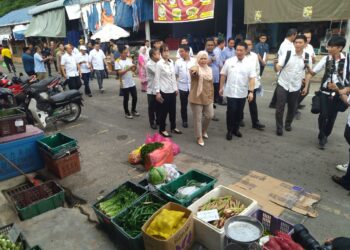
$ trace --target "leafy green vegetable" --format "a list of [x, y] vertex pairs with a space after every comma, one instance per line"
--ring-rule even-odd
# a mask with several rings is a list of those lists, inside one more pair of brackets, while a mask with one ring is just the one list
[[110, 199], [103, 201], [98, 204], [99, 209], [105, 214], [109, 217], [113, 217], [118, 214], [121, 210], [128, 206], [133, 202], [140, 196], [129, 188], [124, 186], [120, 187], [116, 192]]
[[116, 218], [116, 220], [117, 224], [123, 228], [125, 232], [131, 236], [131, 237], [135, 237], [141, 233], [141, 229], [144, 224], [158, 209], [162, 207], [163, 204], [153, 201], [152, 197], [148, 195], [145, 201], [140, 203], [137, 205], [128, 209], [122, 216]]
[[143, 146], [141, 150], [141, 158], [142, 162], [145, 162], [147, 155], [157, 149], [163, 147], [163, 144], [158, 142], [154, 142], [156, 143], [150, 143]]

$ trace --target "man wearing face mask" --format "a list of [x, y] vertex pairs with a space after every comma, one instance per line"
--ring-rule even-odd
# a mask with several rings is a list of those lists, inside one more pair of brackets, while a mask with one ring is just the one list
[[319, 132], [318, 137], [320, 149], [324, 149], [333, 128], [339, 109], [338, 101], [340, 97], [334, 93], [348, 84], [346, 77], [346, 65], [345, 61], [346, 57], [343, 55], [342, 51], [345, 46], [346, 42], [345, 38], [338, 36], [333, 36], [328, 42], [327, 47], [328, 55], [323, 57], [319, 63], [306, 75], [305, 86], [307, 89], [311, 78], [325, 68], [325, 72], [321, 83], [319, 96], [320, 100], [320, 113], [318, 118]]

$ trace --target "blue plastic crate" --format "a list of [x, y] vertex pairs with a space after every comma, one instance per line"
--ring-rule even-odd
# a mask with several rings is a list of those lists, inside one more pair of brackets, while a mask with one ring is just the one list
[[[44, 137], [44, 133], [40, 133], [38, 134], [27, 137], [26, 138], [24, 133], [23, 136], [25, 138], [19, 138], [19, 139], [0, 144], [0, 153], [4, 155], [8, 159], [18, 166], [22, 171], [26, 173], [35, 171], [44, 167], [37, 143], [37, 139], [41, 139]], [[6, 162], [0, 158], [0, 180], [4, 180], [20, 175], [20, 173]]]

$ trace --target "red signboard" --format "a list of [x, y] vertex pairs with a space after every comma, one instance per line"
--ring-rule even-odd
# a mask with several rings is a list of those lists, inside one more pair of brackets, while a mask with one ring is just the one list
[[215, 0], [154, 0], [153, 4], [154, 6], [154, 23], [173, 23], [186, 22], [197, 21], [214, 18], [214, 12]]

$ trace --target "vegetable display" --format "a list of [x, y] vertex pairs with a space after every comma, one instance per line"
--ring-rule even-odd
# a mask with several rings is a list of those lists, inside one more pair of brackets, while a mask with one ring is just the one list
[[173, 235], [186, 223], [187, 219], [184, 212], [165, 209], [164, 209], [159, 212], [159, 214], [155, 216], [153, 220], [150, 224], [146, 230], [146, 234], [153, 236], [163, 239], [167, 239], [171, 237]]
[[129, 188], [124, 186], [121, 187], [121, 188], [116, 191], [116, 192], [110, 199], [103, 201], [98, 204], [99, 209], [105, 214], [109, 217], [113, 217], [119, 213], [120, 211], [128, 206], [133, 202], [140, 196]]
[[0, 249], [9, 250], [23, 250], [24, 248], [22, 243], [12, 243], [6, 235], [2, 234], [0, 234]]
[[220, 219], [215, 221], [209, 222], [215, 226], [220, 229], [224, 226], [226, 220], [231, 217], [239, 214], [247, 207], [239, 201], [234, 199], [232, 196], [225, 196], [223, 197], [213, 198], [211, 199], [206, 203], [199, 207], [198, 211], [203, 211], [208, 210], [217, 209], [220, 217]]
[[123, 214], [119, 217], [116, 218], [116, 220], [117, 224], [123, 228], [126, 233], [132, 237], [135, 237], [141, 233], [141, 229], [143, 225], [163, 204], [157, 203], [159, 202], [154, 202], [150, 196], [148, 196], [145, 201], [129, 209]]
[[166, 180], [167, 176], [167, 173], [163, 167], [151, 167], [150, 171], [149, 172], [149, 182], [154, 185], [157, 185], [162, 183]]
[[141, 148], [141, 158], [142, 162], [145, 162], [147, 155], [157, 149], [163, 147], [163, 143], [155, 142], [154, 143], [150, 143], [145, 145]]

